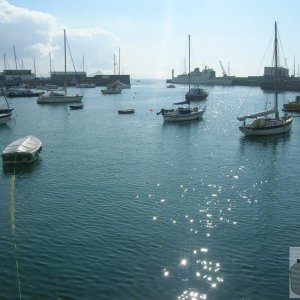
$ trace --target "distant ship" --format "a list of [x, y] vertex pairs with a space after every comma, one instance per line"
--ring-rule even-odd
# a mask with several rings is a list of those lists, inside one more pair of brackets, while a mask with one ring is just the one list
[[[235, 77], [236, 76], [230, 76], [216, 77], [216, 74], [214, 70], [210, 68], [205, 67], [201, 72], [199, 68], [196, 68], [191, 72], [190, 77], [190, 84], [195, 85], [203, 84], [204, 85], [230, 85], [232, 84]], [[174, 76], [174, 72], [172, 70], [172, 78], [171, 80], [167, 80], [168, 83], [179, 84], [188, 84], [189, 82], [189, 78], [188, 74], [184, 73], [177, 76]]]

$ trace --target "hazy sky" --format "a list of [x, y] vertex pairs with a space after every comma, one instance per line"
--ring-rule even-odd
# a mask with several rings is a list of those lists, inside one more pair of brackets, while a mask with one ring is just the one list
[[[300, 60], [300, 16], [300, 0], [108, 0], [0, 0], [0, 15], [1, 57], [5, 55], [10, 67], [15, 68], [13, 47], [15, 47], [19, 65], [32, 70], [35, 59], [38, 76], [49, 76], [49, 53], [51, 53], [53, 68], [57, 71], [63, 71], [63, 28], [65, 28], [76, 70], [82, 70], [82, 57], [85, 57], [85, 68], [88, 74], [100, 71], [106, 74], [113, 74], [113, 65], [114, 53], [118, 58], [118, 48], [121, 48], [121, 73], [129, 74], [133, 77], [154, 78], [170, 78], [172, 68], [176, 74], [183, 73], [188, 63], [188, 35], [191, 34], [191, 68], [208, 66], [214, 69], [221, 76], [220, 60], [226, 70], [230, 67], [230, 74], [238, 76], [262, 75], [264, 66], [271, 65], [271, 54], [265, 55], [267, 50], [271, 53], [274, 24], [277, 20], [283, 51], [290, 73], [294, 73], [294, 56], [296, 60], [296, 73]], [[74, 71], [68, 56], [68, 70]], [[0, 68], [4, 70], [4, 59], [1, 58]], [[285, 62], [282, 55], [281, 62]]]

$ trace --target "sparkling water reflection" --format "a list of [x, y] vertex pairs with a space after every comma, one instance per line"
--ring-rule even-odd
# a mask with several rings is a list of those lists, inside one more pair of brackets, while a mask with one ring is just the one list
[[[288, 246], [297, 246], [299, 226], [298, 178], [299, 118], [295, 118], [292, 133], [279, 137], [251, 139], [243, 137], [239, 132], [236, 118], [249, 91], [245, 87], [211, 87], [205, 115], [202, 121], [180, 124], [165, 124], [155, 112], [182, 98], [187, 88], [179, 85], [176, 89], [167, 89], [162, 81], [142, 81], [120, 95], [102, 97], [98, 88], [86, 92], [84, 110], [71, 112], [64, 106], [38, 106], [33, 99], [14, 99], [12, 103], [18, 113], [17, 121], [0, 129], [2, 148], [22, 135], [33, 134], [43, 141], [42, 160], [30, 168], [16, 171], [14, 189], [14, 219], [22, 297], [26, 299], [98, 299], [100, 294], [102, 299], [282, 299], [288, 294]], [[1, 175], [0, 204], [0, 261], [1, 299], [18, 298], [18, 286], [11, 234], [10, 207], [10, 179], [14, 172], [3, 170]], [[135, 108], [135, 114], [121, 117], [116, 112], [129, 106]], [[255, 89], [252, 106], [260, 106], [259, 89]]]

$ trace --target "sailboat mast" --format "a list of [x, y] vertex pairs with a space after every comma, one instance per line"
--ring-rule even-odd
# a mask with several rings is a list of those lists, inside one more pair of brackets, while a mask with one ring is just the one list
[[50, 73], [50, 78], [51, 76], [51, 71], [52, 73], [51, 64], [52, 64], [51, 59], [51, 54], [49, 51], [49, 61], [50, 69], [49, 67]]
[[13, 46], [14, 52], [15, 66], [17, 74], [18, 74], [17, 61], [16, 53], [15, 46]]
[[188, 35], [189, 47], [189, 68], [188, 73], [189, 71], [188, 75], [189, 73], [188, 78], [189, 90], [190, 92], [190, 35]]
[[278, 45], [277, 36], [277, 22], [275, 22], [275, 40], [274, 44], [275, 58], [275, 108], [277, 109], [275, 115], [276, 119], [280, 118], [279, 117], [278, 106], [278, 54], [277, 43]]
[[114, 76], [116, 72], [116, 56], [114, 53]]
[[120, 46], [119, 49], [119, 76], [120, 74], [120, 66], [121, 68], [120, 61]]
[[4, 70], [6, 70], [7, 69], [6, 64], [6, 55], [4, 53]]
[[65, 65], [64, 74], [65, 72], [64, 81], [64, 85], [65, 95], [67, 94], [67, 90], [66, 75], [66, 33], [64, 28], [64, 61]]

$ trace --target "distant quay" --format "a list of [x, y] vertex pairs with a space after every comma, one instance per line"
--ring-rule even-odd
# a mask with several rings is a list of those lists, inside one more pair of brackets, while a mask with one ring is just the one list
[[[17, 86], [21, 84], [25, 84], [31, 87], [43, 86], [47, 84], [62, 86], [64, 85], [65, 76], [64, 72], [51, 72], [50, 78], [48, 77], [37, 77], [29, 70], [4, 70], [0, 75], [0, 86], [4, 87]], [[97, 86], [106, 86], [114, 82], [119, 81], [127, 85], [130, 85], [130, 75], [106, 75], [104, 74], [88, 77], [85, 72], [66, 72], [66, 81], [68, 86], [75, 86], [79, 83], [91, 83]]]
[[[275, 73], [273, 67], [264, 67], [264, 76], [253, 76], [243, 77], [229, 76], [226, 74], [221, 77], [216, 77], [213, 69], [206, 68], [201, 71], [197, 67], [191, 73], [190, 80], [190, 84], [195, 85], [214, 86], [212, 85], [229, 86], [255, 86], [260, 88], [265, 91], [273, 91], [275, 88]], [[293, 76], [289, 76], [288, 69], [284, 68], [278, 68], [278, 91], [300, 91], [300, 77]], [[188, 74], [184, 73], [174, 77], [174, 70], [172, 70], [172, 78], [166, 80], [166, 83], [177, 84], [189, 84]]]

